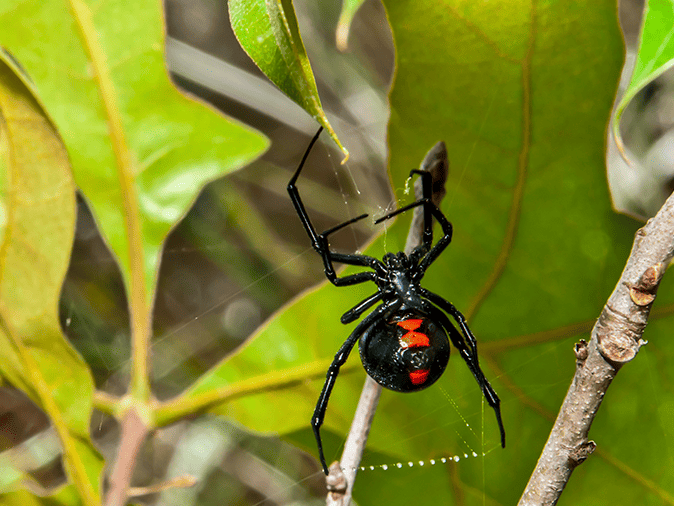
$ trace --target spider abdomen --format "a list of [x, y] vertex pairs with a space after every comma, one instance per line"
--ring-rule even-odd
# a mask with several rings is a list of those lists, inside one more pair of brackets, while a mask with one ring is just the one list
[[436, 323], [426, 314], [417, 310], [405, 310], [394, 313], [390, 318], [376, 321], [360, 336], [359, 346], [362, 363], [368, 374], [381, 385], [392, 390], [403, 392], [411, 392], [423, 389], [437, 381], [444, 371], [448, 362], [450, 351], [449, 341], [443, 328]]

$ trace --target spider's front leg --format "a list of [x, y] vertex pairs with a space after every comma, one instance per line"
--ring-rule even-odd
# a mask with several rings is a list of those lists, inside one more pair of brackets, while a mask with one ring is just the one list
[[422, 244], [414, 250], [418, 256], [422, 256], [431, 248], [433, 240], [433, 222], [432, 218], [434, 214], [433, 208], [437, 208], [431, 199], [432, 195], [432, 174], [427, 171], [413, 169], [409, 174], [410, 179], [414, 174], [418, 174], [421, 178], [422, 184], [422, 198], [412, 203], [400, 208], [377, 219], [374, 224], [380, 223], [418, 206], [423, 205], [423, 221]]
[[[449, 221], [438, 207], [429, 198], [425, 197], [419, 200], [396, 210], [376, 220], [375, 224], [382, 222], [416, 207], [424, 205], [424, 230], [422, 238], [422, 245], [416, 248], [411, 255], [414, 260], [422, 258], [419, 264], [418, 275], [413, 281], [419, 282], [426, 270], [438, 257], [450, 243], [453, 235], [453, 227]], [[440, 223], [443, 231], [443, 235], [434, 246], [431, 247], [432, 239], [432, 216]], [[424, 193], [431, 191], [431, 174], [425, 171], [421, 171], [414, 169], [411, 174], [417, 173], [421, 175], [424, 186]]]
[[341, 277], [337, 277], [333, 262], [337, 262], [352, 265], [369, 267], [381, 272], [382, 265], [380, 261], [372, 257], [364, 255], [342, 254], [330, 251], [328, 240], [329, 235], [368, 216], [364, 214], [340, 224], [330, 229], [318, 234], [310, 219], [303, 203], [296, 185], [309, 153], [319, 137], [323, 128], [319, 128], [318, 132], [312, 139], [299, 165], [287, 186], [287, 190], [294, 207], [311, 241], [313, 249], [320, 254], [323, 260], [326, 277], [336, 286], [347, 286], [368, 281], [375, 281], [376, 275], [372, 272], [365, 272]]
[[[366, 213], [334, 227], [322, 233], [317, 236], [319, 247], [317, 250], [322, 256], [324, 264], [324, 271], [328, 280], [336, 286], [348, 286], [361, 283], [367, 281], [376, 281], [378, 274], [383, 276], [384, 272], [383, 264], [378, 259], [366, 255], [356, 254], [345, 254], [333, 252], [329, 249], [328, 236], [333, 233], [355, 222], [368, 216]], [[341, 277], [338, 277], [333, 265], [333, 261], [345, 264], [372, 268], [375, 272], [367, 271]]]

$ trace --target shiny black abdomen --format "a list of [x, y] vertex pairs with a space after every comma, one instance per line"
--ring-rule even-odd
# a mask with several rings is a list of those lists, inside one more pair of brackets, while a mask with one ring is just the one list
[[378, 320], [364, 332], [359, 341], [359, 346], [362, 363], [368, 374], [381, 385], [392, 390], [403, 392], [411, 392], [423, 389], [433, 384], [444, 373], [450, 354], [450, 345], [445, 331], [426, 314], [416, 310], [403, 310], [393, 314], [390, 318]]

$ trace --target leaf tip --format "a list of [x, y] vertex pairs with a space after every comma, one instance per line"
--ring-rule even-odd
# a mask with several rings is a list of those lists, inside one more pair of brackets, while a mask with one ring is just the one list
[[350, 24], [348, 23], [340, 22], [337, 27], [335, 35], [335, 41], [337, 49], [341, 52], [346, 52], [348, 49], [348, 41], [350, 30]]

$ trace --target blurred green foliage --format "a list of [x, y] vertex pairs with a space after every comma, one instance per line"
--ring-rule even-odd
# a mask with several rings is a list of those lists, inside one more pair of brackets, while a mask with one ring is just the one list
[[[198, 196], [204, 183], [241, 167], [265, 150], [266, 139], [242, 124], [221, 117], [176, 93], [164, 70], [161, 13], [157, 3], [72, 2], [70, 10], [55, 2], [30, 3], [0, 0], [1, 40], [27, 71], [25, 97], [36, 92], [37, 115], [63, 139], [81, 195], [75, 251], [61, 300], [61, 322], [93, 371], [96, 387], [110, 394], [123, 394], [130, 376], [138, 376], [138, 342], [153, 354], [151, 382], [160, 403], [146, 403], [150, 422], [160, 427], [204, 411], [213, 414], [165, 430], [171, 450], [156, 468], [140, 465], [135, 479], [149, 484], [190, 472], [201, 480], [196, 488], [157, 495], [159, 503], [256, 503], [268, 496], [310, 504], [322, 495], [317, 464], [276, 439], [251, 436], [248, 430], [277, 435], [315, 454], [309, 421], [330, 360], [353, 327], [339, 324], [340, 315], [374, 290], [370, 285], [338, 290], [326, 282], [281, 308], [240, 348], [253, 323], [269, 315], [310, 281], [321, 279], [320, 266], [285, 195], [285, 184], [307, 141], [288, 142], [284, 171], [264, 160], [244, 174], [214, 183]], [[384, 391], [363, 464], [367, 466], [459, 456], [457, 464], [362, 472], [354, 494], [360, 504], [513, 504], [519, 497], [544, 443], [574, 370], [573, 342], [586, 336], [617, 280], [639, 223], [613, 212], [606, 184], [604, 154], [606, 130], [624, 52], [614, 2], [563, 3], [384, 2], [396, 49], [388, 131], [390, 186], [402, 204], [406, 176], [438, 139], [446, 142], [452, 167], [442, 208], [456, 229], [453, 243], [429, 271], [423, 285], [450, 300], [467, 315], [479, 342], [481, 365], [501, 398], [509, 446], [501, 451], [494, 419], [470, 373], [456, 355], [436, 387], [410, 396]], [[14, 462], [1, 462], [14, 478], [3, 485], [4, 503], [93, 504], [100, 463], [83, 425], [89, 422], [92, 390], [88, 369], [61, 337], [52, 313], [47, 334], [13, 327], [10, 317], [21, 316], [21, 304], [10, 304], [12, 294], [23, 294], [38, 306], [56, 307], [70, 242], [68, 234], [58, 239], [51, 227], [72, 231], [74, 190], [67, 182], [48, 181], [27, 191], [29, 203], [54, 199], [53, 220], [4, 221], [3, 253], [17, 247], [15, 230], [30, 229], [33, 248], [48, 248], [55, 266], [26, 254], [15, 268], [4, 255], [0, 268], [7, 291], [1, 300], [4, 359], [0, 374], [44, 410], [56, 428], [72, 485], [43, 500], [15, 487], [29, 476]], [[674, 503], [671, 458], [671, 325], [674, 291], [666, 277], [645, 337], [651, 342], [614, 382], [591, 433], [600, 448], [573, 476], [560, 503]], [[233, 28], [257, 65], [298, 102], [312, 103], [322, 113], [307, 55], [290, 1], [273, 3], [271, 19], [261, 2], [255, 11], [236, 1]], [[342, 188], [358, 184], [360, 174], [333, 182], [330, 158], [321, 172], [308, 167], [299, 185], [313, 219], [324, 226], [350, 218]], [[365, 374], [353, 355], [337, 381], [324, 426], [326, 457], [338, 458]], [[659, 27], [669, 23], [664, 3], [650, 2], [632, 90], [668, 67], [673, 56]], [[15, 218], [19, 207], [10, 197], [25, 189], [14, 176], [17, 145], [53, 146], [41, 140], [8, 142], [9, 94], [3, 90], [2, 115], [4, 216]], [[404, 216], [383, 228], [366, 251], [375, 256], [402, 249], [410, 219]], [[134, 280], [141, 279], [147, 302], [141, 318], [155, 317], [153, 341], [129, 340], [135, 311]], [[37, 354], [47, 362], [73, 361], [72, 378], [18, 357]], [[113, 396], [96, 402], [99, 409], [117, 417], [125, 403]], [[363, 192], [349, 201], [367, 208], [386, 204]], [[364, 232], [344, 230], [335, 240], [339, 248], [344, 237], [362, 245]], [[244, 479], [249, 476], [275, 477], [260, 491]], [[110, 422], [97, 413], [91, 421], [102, 437]], [[49, 278], [44, 284], [30, 283], [26, 271]], [[342, 69], [325, 57], [314, 67]], [[45, 158], [39, 167], [53, 171], [57, 163]], [[270, 54], [280, 56], [286, 65], [264, 61]], [[67, 446], [75, 431], [82, 449]], [[2, 83], [23, 73], [15, 66]], [[256, 53], [258, 37], [270, 45]], [[78, 392], [57, 385], [81, 384]], [[139, 238], [142, 251], [128, 253]], [[162, 456], [160, 437], [152, 450]], [[72, 423], [61, 431], [60, 418]]]

